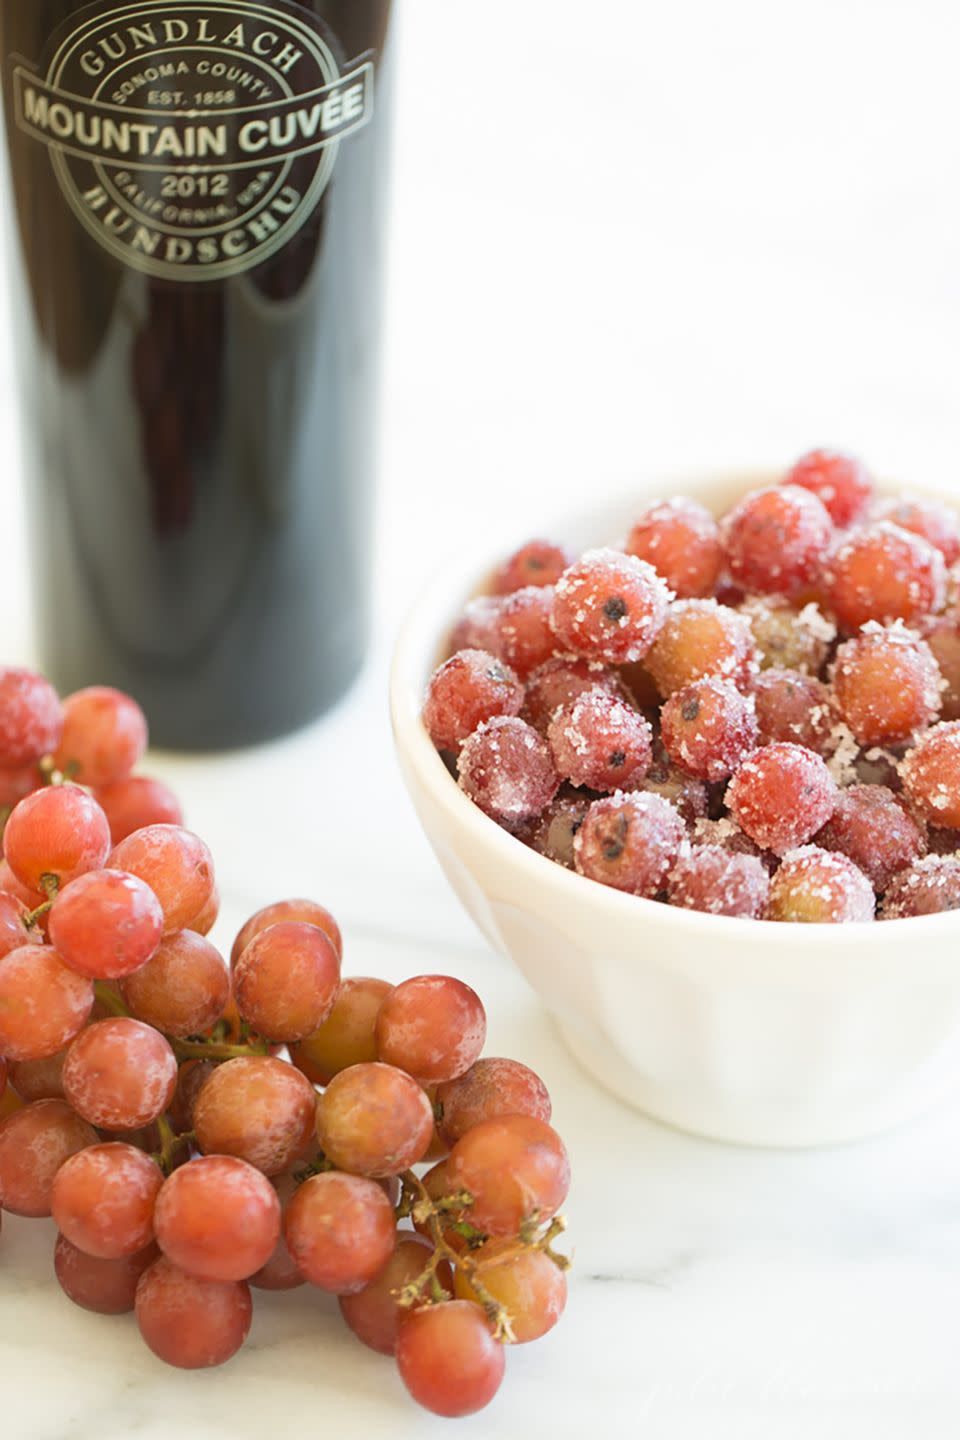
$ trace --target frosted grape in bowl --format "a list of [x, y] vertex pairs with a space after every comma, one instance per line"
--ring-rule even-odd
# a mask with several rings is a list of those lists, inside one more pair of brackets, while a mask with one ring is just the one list
[[[952, 911], [868, 924], [777, 924], [681, 909], [598, 884], [547, 859], [490, 819], [460, 789], [420, 721], [428, 678], [448, 650], [451, 629], [469, 598], [485, 590], [502, 553], [438, 576], [409, 615], [398, 641], [392, 680], [392, 711], [399, 761], [421, 821], [452, 887], [492, 945], [514, 960], [554, 1016], [568, 1046], [587, 1071], [618, 1096], [660, 1120], [712, 1138], [757, 1145], [816, 1145], [851, 1140], [884, 1130], [921, 1112], [960, 1084], [960, 917]], [[746, 492], [781, 477], [755, 474], [639, 484], [618, 504], [576, 525], [556, 525], [556, 533], [578, 550], [617, 541], [655, 496], [688, 494], [720, 517]], [[951, 496], [926, 493], [948, 505]]]

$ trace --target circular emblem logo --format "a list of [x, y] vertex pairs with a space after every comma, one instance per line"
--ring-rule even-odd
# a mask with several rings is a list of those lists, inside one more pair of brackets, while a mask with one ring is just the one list
[[311, 216], [331, 177], [341, 139], [370, 120], [373, 101], [373, 64], [360, 60], [343, 72], [332, 37], [299, 5], [248, 3], [244, 1], [140, 0], [136, 3], [91, 6], [60, 40], [43, 77], [21, 67], [14, 72], [18, 125], [50, 148], [52, 162], [66, 198], [87, 231], [124, 263], [155, 276], [178, 280], [218, 279], [250, 269], [281, 249]]

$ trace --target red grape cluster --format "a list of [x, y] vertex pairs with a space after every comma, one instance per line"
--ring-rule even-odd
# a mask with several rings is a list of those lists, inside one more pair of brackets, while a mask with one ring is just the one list
[[222, 1364], [238, 1352], [252, 1324], [251, 1287], [283, 1291], [309, 1283], [337, 1296], [346, 1324], [366, 1345], [394, 1357], [412, 1397], [440, 1415], [465, 1415], [485, 1405], [500, 1388], [506, 1343], [533, 1341], [552, 1328], [565, 1306], [567, 1260], [554, 1249], [571, 1171], [542, 1080], [518, 1061], [483, 1057], [485, 1009], [471, 987], [448, 975], [419, 976], [395, 986], [366, 976], [341, 980], [342, 938], [332, 914], [311, 900], [284, 900], [258, 911], [240, 930], [228, 963], [207, 937], [219, 911], [213, 861], [206, 844], [182, 826], [174, 798], [154, 783], [129, 778], [146, 745], [146, 724], [135, 702], [112, 690], [87, 691], [64, 702], [36, 674], [0, 672], [0, 769], [9, 782], [0, 901], [0, 1206], [12, 1214], [55, 1219], [54, 1268], [61, 1287], [76, 1304], [105, 1315], [134, 1311], [143, 1341], [168, 1364], [190, 1369]]
[[449, 657], [430, 678], [423, 722], [465, 794], [493, 820], [550, 860], [615, 889], [712, 914], [786, 921], [842, 921], [896, 918], [957, 908], [960, 903], [960, 519], [940, 504], [909, 498], [880, 501], [866, 467], [849, 455], [819, 449], [803, 457], [778, 483], [746, 494], [720, 521], [686, 496], [654, 504], [638, 517], [622, 545], [574, 555], [542, 538], [527, 543], [498, 569], [488, 593], [472, 601], [453, 629]]

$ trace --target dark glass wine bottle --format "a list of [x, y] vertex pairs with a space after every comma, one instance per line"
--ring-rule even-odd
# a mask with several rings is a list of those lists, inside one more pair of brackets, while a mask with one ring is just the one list
[[392, 60], [390, 0], [96, 0], [0, 0], [0, 48], [13, 203], [8, 226], [41, 659], [63, 693], [93, 683], [117, 685], [142, 701], [157, 744], [208, 750], [263, 740], [306, 723], [341, 696], [361, 664], [367, 627], [382, 248]]

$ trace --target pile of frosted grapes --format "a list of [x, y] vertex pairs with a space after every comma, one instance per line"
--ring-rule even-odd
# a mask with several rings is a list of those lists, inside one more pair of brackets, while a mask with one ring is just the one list
[[841, 452], [820, 450], [805, 455], [778, 483], [748, 493], [719, 521], [697, 502], [683, 496], [648, 506], [622, 542], [574, 556], [558, 543], [530, 540], [495, 573], [486, 593], [470, 602], [453, 629], [449, 657], [429, 680], [423, 722], [464, 793], [491, 818], [543, 857], [624, 892], [711, 914], [796, 922], [839, 922], [919, 916], [960, 907], [960, 517], [934, 501], [880, 497], [863, 463]]
[[567, 1261], [555, 1248], [570, 1177], [566, 1148], [550, 1125], [551, 1099], [536, 1073], [510, 1059], [483, 1058], [486, 1014], [475, 991], [452, 976], [418, 976], [396, 986], [366, 976], [341, 980], [342, 940], [334, 917], [317, 902], [288, 899], [265, 907], [243, 925], [227, 962], [207, 938], [219, 909], [212, 856], [203, 841], [182, 826], [176, 799], [156, 781], [131, 777], [148, 741], [144, 716], [130, 698], [109, 689], [87, 690], [61, 701], [47, 681], [29, 671], [0, 669], [0, 779], [6, 804], [0, 896], [0, 1206], [11, 1214], [55, 1220], [54, 1268], [61, 1288], [78, 1305], [106, 1315], [133, 1311], [144, 1341], [161, 1360], [190, 1370], [224, 1363], [238, 1351], [252, 1324], [251, 1286], [278, 1292], [309, 1284], [337, 1296], [346, 1325], [368, 1346], [394, 1358], [412, 1397], [442, 1416], [471, 1413], [494, 1397], [504, 1373], [505, 1344], [534, 1341], [552, 1328], [565, 1307]]

